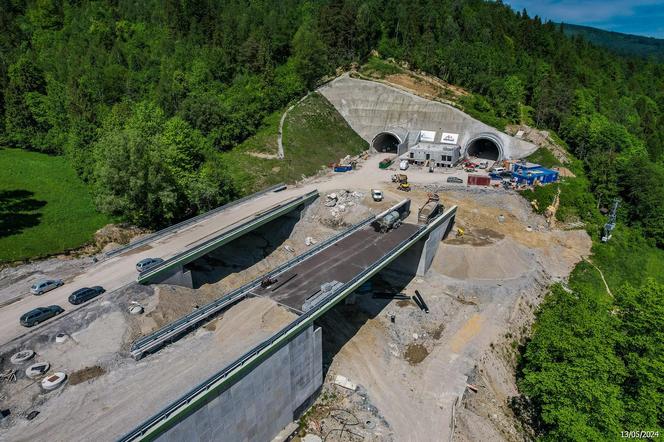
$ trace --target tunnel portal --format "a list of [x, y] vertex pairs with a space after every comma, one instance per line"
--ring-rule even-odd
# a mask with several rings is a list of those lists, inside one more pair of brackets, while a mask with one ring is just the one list
[[471, 156], [483, 159], [496, 161], [501, 159], [501, 152], [499, 146], [492, 140], [488, 138], [479, 138], [470, 142], [467, 149], [467, 156]]
[[398, 147], [401, 142], [398, 137], [391, 133], [387, 132], [382, 132], [375, 136], [372, 142], [372, 146], [377, 152], [396, 153], [398, 152]]

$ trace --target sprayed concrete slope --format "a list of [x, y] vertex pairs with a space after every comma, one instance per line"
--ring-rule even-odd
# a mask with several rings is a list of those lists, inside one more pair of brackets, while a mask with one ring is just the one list
[[536, 150], [536, 146], [528, 142], [512, 137], [489, 126], [448, 105], [422, 98], [380, 83], [352, 78], [346, 74], [318, 89], [335, 107], [357, 133], [370, 144], [377, 134], [384, 132], [399, 134], [424, 130], [455, 133], [459, 134], [458, 142], [462, 148], [462, 155], [473, 141], [479, 138], [488, 138], [495, 142], [502, 151], [502, 159], [523, 158]]

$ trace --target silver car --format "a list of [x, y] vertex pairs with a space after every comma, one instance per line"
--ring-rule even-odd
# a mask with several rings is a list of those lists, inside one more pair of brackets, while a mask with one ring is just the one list
[[140, 273], [142, 273], [155, 266], [164, 262], [164, 260], [160, 258], [145, 258], [137, 263], [136, 266], [136, 270]]
[[59, 279], [43, 279], [45, 280], [40, 280], [31, 286], [30, 292], [35, 295], [41, 295], [44, 293], [54, 289], [63, 285], [64, 284], [63, 280]]

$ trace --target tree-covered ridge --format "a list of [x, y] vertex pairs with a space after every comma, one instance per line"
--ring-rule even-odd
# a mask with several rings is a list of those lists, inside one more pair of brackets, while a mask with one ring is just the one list
[[647, 58], [651, 57], [658, 62], [664, 62], [664, 39], [627, 34], [599, 29], [592, 27], [564, 23], [563, 28], [566, 35], [573, 36], [579, 36], [596, 45], [604, 47], [614, 52], [628, 56]]
[[[215, 152], [231, 149], [258, 130], [264, 118], [313, 87], [323, 76], [365, 60], [372, 49], [475, 92], [464, 105], [499, 122], [522, 122], [557, 131], [584, 164], [600, 206], [607, 206], [618, 195], [627, 202], [624, 216], [660, 244], [664, 246], [664, 185], [661, 180], [664, 151], [664, 64], [622, 57], [578, 39], [567, 38], [558, 26], [496, 2], [476, 0], [282, 0], [147, 1], [1, 0], [3, 14], [0, 23], [0, 90], [2, 137], [7, 144], [66, 155], [83, 178], [95, 184], [99, 208], [133, 218], [130, 207], [142, 207], [144, 213], [154, 213], [143, 198], [126, 205], [133, 183], [109, 184], [100, 178], [108, 175], [109, 157], [93, 153], [108, 141], [116, 126], [108, 119], [132, 118], [133, 113], [117, 111], [117, 106], [131, 108], [141, 103], [159, 110], [165, 121], [178, 117], [178, 130], [195, 132], [196, 152], [210, 152], [185, 175], [169, 170], [161, 171], [169, 178], [153, 184], [173, 182], [183, 190], [191, 180], [212, 185], [202, 174], [226, 175], [224, 162], [215, 161]], [[207, 189], [205, 201], [199, 199], [200, 192], [180, 193], [181, 203], [161, 207], [172, 212], [140, 218], [142, 223], [154, 225], [183, 217], [233, 194], [233, 182]], [[167, 195], [171, 188], [144, 184]], [[146, 160], [158, 162], [159, 155], [152, 155]]]
[[[594, 265], [583, 263], [575, 269], [570, 281], [570, 287], [555, 286], [540, 308], [532, 337], [525, 346], [520, 366], [519, 389], [529, 399], [526, 407], [517, 403], [515, 407], [518, 411], [533, 410], [531, 425], [543, 440], [620, 440], [621, 432], [633, 429], [661, 432], [664, 421], [664, 313], [662, 299], [664, 291], [662, 280], [646, 279], [624, 284], [613, 291], [613, 297], [603, 290], [603, 284]], [[640, 246], [645, 255], [655, 253], [634, 236], [621, 232], [620, 236], [635, 243], [619, 247], [626, 257], [635, 257]], [[613, 256], [606, 263], [626, 262], [623, 258]]]

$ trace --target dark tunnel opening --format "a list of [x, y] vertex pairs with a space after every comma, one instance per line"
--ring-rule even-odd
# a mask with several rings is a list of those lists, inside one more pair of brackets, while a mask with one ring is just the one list
[[373, 140], [372, 147], [378, 152], [397, 153], [400, 142], [397, 137], [389, 133], [379, 133]]
[[497, 161], [500, 157], [500, 150], [497, 144], [493, 141], [489, 139], [485, 138], [480, 138], [471, 142], [467, 150], [467, 156], [477, 157], [483, 159]]

